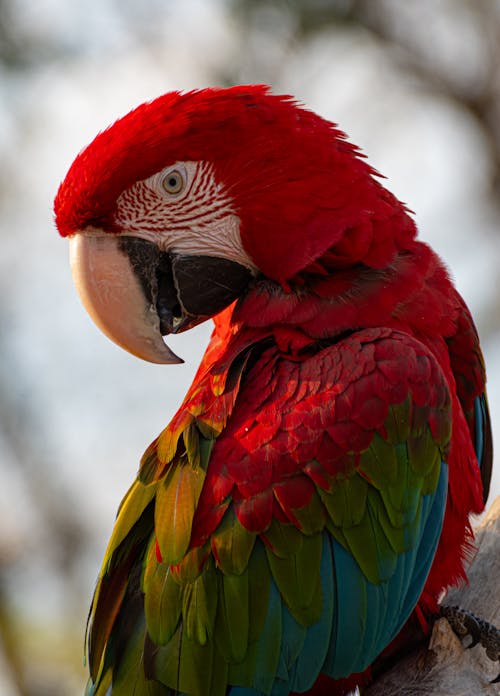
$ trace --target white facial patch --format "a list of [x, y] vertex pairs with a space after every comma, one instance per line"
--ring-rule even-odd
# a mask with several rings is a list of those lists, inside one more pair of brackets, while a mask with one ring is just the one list
[[235, 211], [232, 199], [216, 180], [212, 165], [207, 162], [188, 162], [176, 163], [144, 180], [135, 183], [118, 197], [115, 221], [121, 227], [123, 236], [131, 234], [154, 243], [163, 251], [181, 254], [214, 256], [237, 262], [255, 272], [257, 268], [242, 246], [240, 231], [240, 220]]

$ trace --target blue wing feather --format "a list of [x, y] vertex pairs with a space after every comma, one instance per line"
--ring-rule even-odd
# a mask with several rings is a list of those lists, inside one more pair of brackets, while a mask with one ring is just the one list
[[489, 494], [492, 471], [493, 450], [491, 424], [486, 393], [485, 392], [474, 399], [473, 418], [473, 432], [475, 451], [478, 462], [480, 468], [483, 487], [483, 500], [485, 504]]

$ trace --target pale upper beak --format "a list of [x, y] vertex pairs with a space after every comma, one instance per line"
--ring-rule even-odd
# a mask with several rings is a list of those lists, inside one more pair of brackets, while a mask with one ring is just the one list
[[128, 256], [119, 248], [119, 237], [96, 230], [87, 230], [78, 233], [69, 238], [71, 271], [75, 285], [84, 306], [93, 320], [105, 335], [121, 347], [139, 358], [155, 363], [172, 364], [183, 363], [181, 359], [172, 352], [164, 342], [160, 330], [160, 321], [154, 303], [146, 298], [139, 279], [133, 272]]
[[69, 237], [71, 269], [74, 281], [83, 304], [98, 327], [116, 344], [136, 356], [153, 363], [174, 364], [183, 362], [163, 341], [162, 335], [184, 331], [218, 313], [241, 295], [254, 275], [252, 271], [238, 263], [227, 259], [211, 256], [178, 254], [161, 251], [154, 243], [135, 236], [109, 233], [95, 228], [88, 227]]

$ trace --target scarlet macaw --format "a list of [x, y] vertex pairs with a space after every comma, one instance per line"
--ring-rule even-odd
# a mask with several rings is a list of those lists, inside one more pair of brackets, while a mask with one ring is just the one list
[[416, 225], [404, 206], [381, 185], [377, 175], [333, 124], [260, 85], [167, 94], [132, 111], [98, 136], [76, 158], [58, 192], [55, 207], [58, 231], [69, 239], [73, 276], [86, 308], [106, 335], [139, 357], [158, 363], [181, 362], [163, 343], [162, 335], [184, 331], [212, 316], [216, 327], [193, 383], [173, 420], [145, 452], [137, 478], [121, 504], [94, 594], [88, 629], [89, 694], [190, 694], [198, 696], [343, 692], [365, 680], [377, 656], [402, 642], [413, 621], [425, 626], [443, 591], [465, 577], [464, 560], [473, 540], [468, 515], [482, 511], [491, 472], [491, 443], [483, 362], [472, 318], [437, 255], [416, 237]]

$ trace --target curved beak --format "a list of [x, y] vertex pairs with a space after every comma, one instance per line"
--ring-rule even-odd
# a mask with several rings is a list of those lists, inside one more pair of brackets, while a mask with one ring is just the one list
[[69, 238], [71, 268], [74, 281], [83, 304], [98, 327], [115, 343], [136, 356], [153, 363], [172, 364], [184, 362], [163, 342], [162, 335], [184, 331], [218, 313], [236, 299], [246, 287], [253, 276], [252, 271], [236, 262], [217, 257], [192, 255], [181, 255], [161, 251], [154, 243], [134, 236], [112, 234], [93, 228], [87, 228]]
[[178, 364], [184, 362], [171, 351], [162, 339], [158, 314], [152, 298], [148, 299], [144, 291], [139, 278], [134, 272], [127, 254], [120, 247], [120, 237], [95, 230], [86, 230], [69, 238], [71, 271], [75, 285], [84, 306], [93, 320], [106, 336], [121, 347], [138, 357], [154, 363], [167, 364]]

